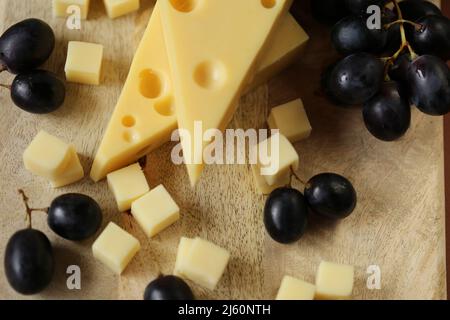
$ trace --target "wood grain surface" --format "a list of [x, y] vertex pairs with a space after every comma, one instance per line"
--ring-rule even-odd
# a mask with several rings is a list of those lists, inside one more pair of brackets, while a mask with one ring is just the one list
[[[58, 41], [55, 52], [45, 67], [62, 76], [68, 40], [81, 40], [105, 44], [105, 62], [102, 85], [98, 87], [67, 84], [68, 95], [64, 107], [52, 115], [38, 116], [27, 114], [14, 107], [6, 91], [0, 92], [0, 162], [0, 251], [2, 255], [8, 238], [17, 230], [25, 227], [23, 205], [17, 193], [17, 188], [24, 188], [36, 207], [47, 206], [56, 195], [69, 192], [81, 192], [96, 197], [104, 211], [104, 225], [111, 220], [119, 223], [141, 240], [142, 249], [121, 277], [116, 277], [93, 259], [90, 248], [92, 241], [76, 244], [58, 238], [47, 228], [45, 216], [36, 214], [33, 226], [47, 233], [55, 247], [57, 263], [57, 274], [51, 286], [42, 294], [31, 298], [74, 299], [141, 299], [145, 286], [160, 273], [172, 273], [178, 241], [181, 236], [201, 236], [230, 250], [232, 258], [226, 272], [217, 289], [213, 293], [192, 284], [197, 297], [204, 299], [273, 299], [285, 273], [313, 282], [318, 265], [322, 259], [356, 265], [355, 299], [446, 299], [443, 145], [443, 118], [426, 116], [414, 110], [411, 129], [403, 139], [394, 143], [383, 143], [372, 137], [364, 127], [360, 109], [341, 109], [331, 106], [319, 92], [320, 71], [336, 58], [327, 37], [328, 33], [309, 17], [306, 1], [298, 1], [293, 10], [312, 38], [302, 58], [293, 66], [263, 86], [244, 96], [230, 128], [263, 128], [270, 107], [302, 96], [314, 130], [311, 138], [295, 145], [301, 157], [300, 175], [305, 179], [327, 170], [343, 174], [353, 181], [359, 197], [357, 209], [351, 217], [335, 225], [313, 220], [305, 237], [296, 244], [287, 246], [277, 244], [266, 235], [262, 220], [264, 197], [256, 194], [250, 167], [245, 165], [207, 167], [200, 184], [191, 190], [185, 168], [171, 164], [170, 154], [173, 143], [165, 146], [148, 156], [145, 171], [151, 187], [163, 183], [181, 207], [182, 220], [153, 239], [148, 239], [129, 215], [119, 214], [105, 182], [94, 184], [88, 178], [72, 186], [55, 191], [43, 180], [25, 171], [21, 159], [23, 151], [39, 129], [44, 129], [73, 143], [81, 154], [84, 167], [87, 173], [126, 76], [133, 54], [150, 16], [154, 1], [142, 0], [139, 12], [112, 21], [107, 18], [101, 1], [93, 1], [88, 21], [82, 23], [82, 31], [70, 31], [65, 26], [65, 20], [51, 17], [51, 0], [0, 0], [0, 30], [24, 18], [37, 17], [49, 22], [55, 30]], [[66, 287], [66, 267], [73, 264], [80, 265], [82, 272], [82, 291], [69, 291]], [[368, 290], [366, 286], [366, 271], [369, 265], [379, 265], [382, 273], [382, 290]], [[3, 262], [0, 266], [0, 298], [21, 298], [10, 289], [4, 276]], [[4, 73], [0, 75], [0, 83], [10, 82], [12, 77]]]

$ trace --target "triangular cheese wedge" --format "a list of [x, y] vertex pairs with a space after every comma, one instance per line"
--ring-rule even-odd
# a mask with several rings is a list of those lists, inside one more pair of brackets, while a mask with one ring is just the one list
[[[181, 141], [191, 183], [195, 185], [199, 178], [203, 168], [203, 150], [207, 142], [198, 143], [204, 138], [196, 136], [193, 132], [199, 132], [197, 124], [201, 123], [202, 129], [201, 135], [209, 129], [224, 130], [234, 114], [240, 97], [246, 85], [250, 83], [256, 63], [268, 39], [280, 19], [287, 12], [292, 0], [170, 0], [159, 2], [166, 46], [170, 64], [177, 111], [178, 126], [181, 131]], [[189, 137], [183, 136], [184, 132], [189, 133]]]
[[[97, 153], [90, 175], [95, 182], [105, 178], [107, 174], [135, 162], [143, 156], [169, 141], [172, 133], [177, 127], [177, 120], [174, 114], [176, 108], [173, 99], [171, 74], [160, 19], [159, 3], [154, 9], [146, 31], [137, 50], [124, 87]], [[263, 83], [280, 71], [290, 63], [304, 46], [308, 39], [307, 33], [297, 24], [292, 16], [288, 15], [283, 20], [273, 37], [272, 44], [267, 50], [255, 75], [255, 81], [259, 84]]]

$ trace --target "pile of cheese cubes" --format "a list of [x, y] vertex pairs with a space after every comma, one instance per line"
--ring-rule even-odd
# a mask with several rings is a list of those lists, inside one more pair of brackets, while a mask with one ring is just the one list
[[[76, 6], [80, 9], [81, 19], [87, 19], [90, 6], [90, 0], [53, 0], [53, 12], [54, 16], [59, 17], [66, 17], [72, 14], [71, 6]], [[138, 10], [140, 6], [140, 0], [103, 0], [108, 16], [112, 19], [119, 17], [124, 15]]]

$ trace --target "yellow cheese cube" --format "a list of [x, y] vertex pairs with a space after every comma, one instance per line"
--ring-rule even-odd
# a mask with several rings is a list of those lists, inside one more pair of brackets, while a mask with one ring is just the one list
[[272, 186], [268, 185], [264, 177], [262, 175], [261, 177], [260, 169], [259, 167], [255, 165], [251, 165], [253, 175], [257, 190], [259, 194], [266, 195], [270, 194], [273, 191], [278, 188], [283, 187], [288, 185], [290, 181], [290, 172], [286, 172], [284, 175], [279, 177], [278, 179]]
[[[260, 171], [267, 184], [271, 187], [291, 173], [291, 168], [295, 171], [299, 166], [299, 157], [297, 152], [293, 146], [285, 136], [277, 133], [273, 135], [269, 138], [259, 143], [258, 148], [258, 154], [262, 152], [267, 159], [263, 159], [260, 155], [258, 157], [258, 162], [257, 166], [259, 170], [264, 169], [270, 169], [270, 174], [267, 174]], [[278, 149], [275, 145], [278, 140]], [[272, 152], [272, 146], [274, 149]], [[267, 163], [268, 159], [270, 163]]]
[[132, 259], [140, 249], [140, 242], [134, 237], [115, 224], [111, 222], [97, 239], [94, 243], [92, 248], [94, 257], [106, 265], [114, 272], [120, 275], [125, 269]]
[[279, 129], [281, 134], [285, 136], [293, 143], [307, 138], [310, 136], [312, 129], [301, 98], [293, 101], [277, 107], [273, 108], [268, 119], [268, 122], [270, 129]]
[[66, 17], [73, 13], [72, 12], [68, 12], [68, 8], [73, 5], [75, 5], [79, 7], [81, 12], [81, 17], [82, 19], [86, 19], [88, 15], [89, 10], [90, 0], [53, 0], [53, 15], [56, 17]]
[[76, 182], [80, 180], [84, 177], [84, 171], [82, 167], [78, 156], [74, 148], [72, 146], [71, 151], [71, 159], [68, 164], [62, 175], [50, 181], [54, 188], [59, 188]]
[[192, 243], [186, 257], [180, 260], [178, 272], [185, 276], [185, 277], [201, 286], [211, 290], [214, 290], [222, 276], [227, 266], [230, 256], [228, 251], [212, 243], [197, 237]]
[[40, 131], [33, 140], [24, 152], [23, 157], [23, 161], [26, 169], [35, 174], [50, 179], [55, 179], [63, 174], [71, 159], [71, 147], [60, 139], [51, 135], [44, 131]]
[[313, 300], [315, 295], [315, 287], [314, 285], [299, 279], [294, 278], [289, 276], [285, 276], [282, 281], [280, 288], [277, 295], [276, 300]]
[[183, 260], [185, 259], [189, 252], [194, 241], [194, 239], [189, 238], [185, 237], [181, 237], [177, 252], [176, 260], [173, 274], [180, 277], [184, 277], [180, 270], [181, 267], [184, 262]]
[[119, 17], [137, 10], [139, 9], [140, 4], [139, 0], [104, 0], [104, 2], [108, 16], [112, 19]]
[[180, 210], [178, 206], [167, 191], [164, 186], [160, 185], [132, 203], [131, 211], [133, 216], [137, 221], [148, 237], [153, 237], [180, 219]]
[[75, 41], [70, 41], [68, 45], [68, 50], [65, 68], [66, 77], [67, 81], [84, 84], [99, 85], [100, 81], [103, 57], [103, 46], [99, 44], [90, 43]]
[[108, 184], [115, 197], [118, 207], [121, 212], [124, 212], [131, 209], [131, 204], [150, 190], [147, 180], [139, 164], [136, 163], [132, 165], [111, 173], [107, 177]]
[[337, 299], [347, 299], [351, 297], [354, 283], [354, 266], [346, 265], [322, 261], [320, 264], [316, 277], [316, 298], [332, 300]]

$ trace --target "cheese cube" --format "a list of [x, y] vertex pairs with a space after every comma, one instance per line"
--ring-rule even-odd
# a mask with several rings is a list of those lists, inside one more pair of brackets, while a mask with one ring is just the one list
[[100, 81], [103, 57], [103, 46], [99, 44], [90, 43], [74, 41], [70, 41], [68, 45], [68, 50], [65, 68], [66, 77], [67, 81], [84, 84], [99, 85]]
[[270, 129], [279, 129], [281, 134], [285, 136], [293, 143], [307, 138], [310, 136], [312, 129], [301, 98], [293, 101], [277, 107], [273, 108], [268, 119], [268, 122]]
[[313, 300], [315, 295], [315, 287], [314, 285], [299, 279], [293, 277], [285, 276], [282, 281], [280, 288], [277, 295], [276, 300]]
[[104, 0], [104, 2], [108, 16], [112, 19], [113, 19], [138, 10], [140, 6], [140, 4], [139, 0]]
[[140, 249], [140, 242], [134, 237], [115, 224], [111, 222], [97, 239], [94, 243], [92, 248], [94, 257], [103, 263], [119, 276], [125, 269], [129, 263]]
[[254, 179], [258, 193], [263, 195], [267, 195], [271, 193], [273, 191], [278, 188], [283, 187], [288, 185], [290, 181], [290, 172], [288, 172], [282, 176], [281, 175], [278, 179], [272, 186], [268, 185], [264, 177], [261, 175], [259, 166], [253, 165], [251, 166]]
[[180, 219], [180, 210], [178, 206], [167, 191], [164, 186], [160, 185], [142, 197], [132, 203], [131, 211], [133, 216], [137, 221], [148, 237], [153, 237]]
[[[258, 162], [257, 166], [259, 170], [264, 169], [270, 169], [271, 173], [267, 174], [266, 172], [259, 171], [269, 186], [273, 186], [291, 172], [291, 167], [295, 172], [299, 166], [299, 157], [294, 147], [284, 135], [278, 133], [271, 136], [270, 138], [263, 141], [257, 146], [258, 158]], [[262, 152], [267, 159], [262, 160], [260, 153]], [[274, 143], [278, 140], [279, 144], [277, 149]], [[270, 159], [269, 163], [265, 163], [269, 159]], [[272, 146], [275, 149], [272, 151]]]
[[63, 174], [71, 159], [71, 147], [60, 139], [51, 135], [44, 131], [40, 131], [33, 140], [24, 152], [23, 157], [23, 161], [26, 169], [35, 174], [50, 179], [55, 179]]
[[84, 171], [82, 167], [78, 156], [74, 148], [72, 146], [71, 151], [71, 159], [67, 167], [62, 175], [50, 181], [54, 188], [59, 188], [76, 182], [80, 180], [84, 177]]
[[66, 17], [74, 13], [70, 12], [67, 11], [69, 7], [74, 5], [79, 7], [81, 12], [81, 17], [82, 19], [86, 19], [88, 15], [89, 10], [90, 0], [53, 0], [53, 15], [56, 17]]
[[180, 270], [181, 267], [184, 262], [184, 260], [188, 254], [194, 241], [194, 239], [189, 238], [185, 237], [181, 237], [177, 252], [176, 260], [173, 274], [180, 277], [184, 277]]
[[316, 298], [332, 300], [336, 299], [346, 299], [350, 298], [353, 290], [354, 278], [354, 266], [346, 265], [322, 261], [320, 264], [316, 277]]
[[226, 268], [230, 258], [230, 255], [228, 251], [212, 243], [197, 237], [192, 243], [186, 257], [180, 260], [178, 272], [185, 276], [185, 277], [201, 286], [211, 290], [214, 290], [222, 276]]
[[137, 163], [109, 174], [108, 173], [107, 179], [110, 190], [112, 191], [115, 197], [118, 207], [121, 212], [124, 212], [131, 209], [131, 204], [136, 200], [148, 192], [150, 189], [145, 176], [139, 164]]

